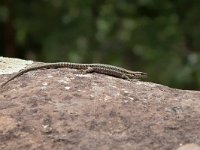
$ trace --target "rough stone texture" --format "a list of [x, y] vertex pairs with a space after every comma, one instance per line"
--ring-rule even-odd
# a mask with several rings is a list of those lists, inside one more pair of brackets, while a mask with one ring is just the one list
[[[161, 149], [165, 150], [178, 149], [182, 145], [192, 143], [200, 145], [200, 92], [179, 90], [156, 84], [140, 81], [132, 82], [100, 74], [82, 74], [78, 71], [73, 69], [62, 68], [60, 69], [54, 69], [40, 70], [29, 72], [19, 77], [12, 81], [0, 91], [0, 149], [19, 149], [23, 150], [32, 149], [85, 149], [103, 149], [107, 150], [112, 149], [116, 150], [120, 149], [133, 150]], [[11, 76], [12, 75], [0, 75], [0, 84]]]
[[32, 64], [34, 62], [30, 60], [24, 60], [16, 58], [12, 58], [4, 57], [0, 56], [0, 74], [11, 74], [15, 72], [17, 72], [22, 69], [23, 69], [28, 65]]
[[196, 144], [190, 143], [192, 144], [187, 144], [182, 146], [177, 149], [178, 150], [200, 150], [200, 147]]

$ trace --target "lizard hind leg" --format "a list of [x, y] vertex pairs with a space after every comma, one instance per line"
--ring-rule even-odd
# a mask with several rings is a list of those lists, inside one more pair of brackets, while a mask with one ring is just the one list
[[95, 72], [95, 69], [91, 67], [89, 67], [83, 71], [86, 73], [90, 73]]
[[85, 69], [81, 69], [77, 70], [80, 72], [78, 73], [84, 74], [91, 73], [95, 72], [95, 69], [91, 67], [89, 67]]
[[131, 76], [131, 79], [128, 75], [124, 74], [123, 73], [122, 78], [131, 82], [135, 82], [140, 80], [137, 78], [132, 78]]
[[131, 80], [126, 74], [122, 74], [122, 76], [121, 77], [126, 80], [131, 81]]

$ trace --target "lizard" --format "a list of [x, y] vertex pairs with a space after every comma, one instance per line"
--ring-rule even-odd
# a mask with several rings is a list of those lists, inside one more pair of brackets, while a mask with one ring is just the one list
[[11, 81], [27, 72], [36, 70], [40, 69], [63, 68], [68, 68], [82, 70], [87, 73], [91, 73], [93, 72], [107, 75], [112, 76], [119, 78], [128, 80], [135, 79], [139, 79], [147, 76], [147, 74], [143, 72], [135, 71], [128, 70], [121, 67], [113, 66], [114, 65], [100, 64], [84, 64], [80, 63], [62, 62], [56, 62], [54, 63], [49, 63], [41, 64], [30, 67], [27, 68], [20, 71], [16, 74], [1, 85], [1, 87], [5, 86], [7, 84]]

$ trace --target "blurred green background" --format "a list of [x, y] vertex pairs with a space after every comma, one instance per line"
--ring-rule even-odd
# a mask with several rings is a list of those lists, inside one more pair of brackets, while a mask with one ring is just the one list
[[68, 0], [22, 0], [18, 1], [6, 0], [0, 0], [0, 55], [5, 56], [22, 58], [50, 62], [66, 61], [88, 63], [105, 63], [124, 67], [128, 69], [146, 72], [149, 74], [148, 81], [159, 83], [177, 88], [186, 89], [200, 90], [200, 1], [194, 0], [167, 0], [163, 1], [159, 0]]

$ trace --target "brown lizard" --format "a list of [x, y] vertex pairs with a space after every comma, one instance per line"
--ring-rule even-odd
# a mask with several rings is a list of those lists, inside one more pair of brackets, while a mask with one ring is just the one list
[[18, 73], [9, 79], [1, 85], [1, 87], [5, 86], [7, 83], [18, 77], [27, 72], [34, 70], [46, 68], [46, 69], [51, 68], [70, 68], [75, 69], [82, 70], [87, 73], [91, 73], [93, 72], [108, 75], [113, 76], [119, 78], [130, 80], [133, 79], [137, 79], [142, 78], [147, 76], [147, 74], [143, 72], [141, 72], [131, 71], [123, 68], [110, 65], [104, 64], [84, 64], [78, 63], [62, 62], [58, 62], [56, 63], [50, 63], [42, 64], [30, 67], [23, 70]]

